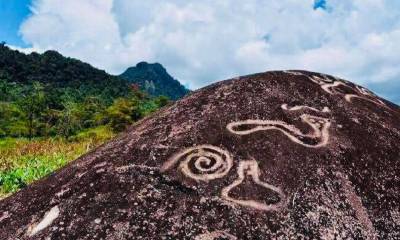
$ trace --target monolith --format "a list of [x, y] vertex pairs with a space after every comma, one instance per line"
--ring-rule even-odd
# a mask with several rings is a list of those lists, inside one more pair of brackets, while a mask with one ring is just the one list
[[275, 71], [241, 77], [220, 82], [191, 93], [184, 98], [137, 123], [115, 139], [80, 158], [43, 180], [37, 182], [0, 202], [0, 239], [303, 239], [400, 239], [400, 107], [378, 97], [368, 90], [345, 80], [322, 74], [302, 71]]

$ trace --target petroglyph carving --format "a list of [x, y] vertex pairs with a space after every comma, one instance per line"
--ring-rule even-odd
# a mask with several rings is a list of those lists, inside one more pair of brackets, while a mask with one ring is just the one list
[[230, 234], [225, 231], [217, 230], [218, 231], [209, 232], [202, 234], [199, 235], [195, 237], [195, 240], [212, 240], [221, 239], [232, 240], [237, 240], [237, 237], [231, 234]]
[[29, 237], [30, 237], [41, 231], [52, 224], [52, 223], [58, 216], [60, 211], [59, 210], [58, 206], [56, 206], [51, 209], [51, 210], [47, 212], [41, 221], [36, 225], [29, 228], [27, 233]]
[[285, 122], [277, 120], [255, 120], [251, 119], [247, 120], [229, 123], [226, 128], [232, 133], [240, 135], [246, 135], [254, 133], [254, 132], [272, 130], [278, 130], [285, 134], [290, 139], [294, 142], [307, 147], [316, 148], [321, 147], [327, 144], [329, 140], [329, 128], [331, 124], [330, 120], [326, 118], [304, 114], [300, 117], [303, 122], [308, 124], [312, 129], [311, 133], [302, 133], [299, 129], [292, 125], [290, 125]]
[[176, 164], [180, 162], [178, 169], [186, 176], [196, 180], [205, 181], [211, 180], [223, 177], [228, 173], [232, 166], [233, 162], [229, 152], [217, 147], [210, 145], [201, 145], [186, 149], [179, 153], [174, 156], [169, 160], [161, 167], [161, 171], [163, 172], [168, 170]]
[[[260, 170], [258, 164], [255, 160], [250, 160], [246, 161], [240, 161], [237, 171], [238, 177], [233, 183], [222, 189], [222, 193], [221, 194], [222, 198], [226, 200], [243, 206], [265, 211], [275, 211], [279, 209], [284, 203], [285, 196], [280, 188], [274, 186], [260, 180]], [[239, 185], [244, 181], [246, 176], [251, 177], [255, 185], [258, 185], [274, 192], [280, 197], [277, 203], [269, 204], [260, 201], [252, 200], [244, 200], [235, 198], [230, 196], [231, 190]]]
[[[239, 178], [231, 184], [223, 189], [221, 193], [222, 198], [234, 204], [237, 204], [265, 211], [272, 210], [277, 210], [282, 203], [284, 195], [280, 189], [262, 181], [259, 178], [260, 172], [258, 164], [255, 160], [239, 162], [239, 166], [237, 171]], [[179, 162], [180, 162], [178, 169], [186, 176], [196, 180], [205, 181], [223, 177], [228, 173], [232, 166], [233, 162], [229, 152], [217, 147], [210, 145], [203, 145], [189, 148], [177, 154], [168, 161], [162, 166], [161, 171], [167, 171]], [[279, 197], [279, 202], [274, 204], [268, 204], [252, 200], [241, 200], [228, 196], [231, 189], [242, 183], [246, 176], [250, 176], [255, 184], [273, 191], [277, 193]]]
[[[260, 170], [258, 164], [255, 160], [239, 162], [237, 170], [238, 178], [231, 184], [223, 188], [221, 192], [222, 199], [226, 200], [233, 204], [237, 204], [259, 210], [268, 211], [274, 211], [279, 209], [283, 205], [285, 196], [279, 188], [271, 185], [260, 180]], [[207, 181], [223, 177], [228, 174], [233, 165], [233, 161], [229, 152], [216, 146], [208, 145], [201, 145], [186, 149], [176, 154], [163, 164], [160, 170], [163, 172], [167, 171], [178, 164], [178, 169], [187, 177], [200, 181]], [[329, 119], [321, 117], [314, 116], [307, 114], [300, 115], [301, 121], [309, 125], [312, 130], [308, 133], [304, 133], [297, 128], [282, 121], [268, 120], [248, 120], [229, 123], [226, 127], [231, 133], [239, 135], [247, 135], [258, 131], [275, 130], [279, 130], [296, 143], [308, 147], [314, 148], [321, 147], [327, 144], [329, 139], [329, 128], [331, 124]], [[254, 200], [255, 199], [245, 200], [230, 196], [230, 191], [242, 183], [246, 177], [251, 177], [252, 182], [259, 186], [275, 192], [279, 198], [278, 201], [271, 204], [266, 202]], [[286, 104], [282, 104], [282, 109], [289, 111], [295, 111], [304, 109], [308, 109], [317, 112], [330, 112], [329, 108], [325, 107], [321, 110], [312, 107], [304, 106], [296, 106], [290, 107]]]
[[[307, 77], [313, 82], [321, 86], [324, 91], [332, 95], [344, 95], [345, 100], [351, 104], [353, 98], [356, 98], [371, 102], [387, 109], [392, 110], [387, 105], [374, 94], [368, 90], [362, 87], [358, 86], [352, 87], [347, 84], [345, 80], [340, 79], [336, 78], [333, 80], [327, 77], [322, 75], [322, 77], [314, 75], [313, 76], [309, 76], [300, 72], [294, 71], [284, 71], [287, 73], [294, 75], [302, 75]], [[344, 93], [337, 88], [341, 86], [350, 89], [353, 93]]]
[[307, 109], [317, 112], [326, 112], [326, 113], [330, 112], [330, 109], [328, 107], [324, 107], [322, 110], [316, 109], [317, 108], [302, 105], [290, 107], [289, 108], [288, 104], [282, 104], [281, 107], [283, 110], [290, 111], [296, 111], [300, 110]]
[[129, 165], [118, 167], [114, 169], [118, 172], [124, 173], [123, 172], [129, 171], [127, 170], [138, 168], [136, 169], [141, 169], [153, 171], [157, 171], [158, 169], [159, 168], [147, 166], [145, 165], [129, 164]]
[[5, 219], [9, 218], [10, 216], [8, 211], [4, 212], [3, 212], [0, 218], [0, 223]]
[[282, 71], [284, 72], [292, 75], [298, 76], [301, 75], [305, 75], [303, 73], [295, 71], [287, 70], [286, 71]]
[[310, 77], [309, 77], [311, 81], [312, 81], [322, 86], [328, 84], [333, 84], [334, 82], [343, 83], [340, 81], [335, 81], [326, 77], [321, 77], [314, 75]]
[[348, 102], [352, 102], [352, 98], [357, 98], [365, 100], [387, 108], [386, 104], [375, 96], [373, 93], [366, 89], [362, 87], [356, 86], [357, 91], [361, 94], [362, 94], [362, 96], [355, 94], [346, 94], [345, 96], [345, 100]]
[[[351, 103], [353, 98], [356, 98], [371, 102], [383, 107], [390, 109], [383, 101], [377, 98], [377, 96], [368, 90], [364, 88], [359, 86], [355, 86], [355, 88], [352, 87], [345, 83], [345, 82], [337, 80], [338, 81], [334, 81], [325, 77], [326, 78], [322, 78], [317, 76], [312, 76], [311, 75], [310, 80], [320, 85], [323, 90], [328, 93], [332, 95], [338, 94], [343, 95], [344, 95], [345, 100], [350, 103]], [[355, 93], [347, 93], [340, 92], [337, 88], [341, 86], [349, 89]]]

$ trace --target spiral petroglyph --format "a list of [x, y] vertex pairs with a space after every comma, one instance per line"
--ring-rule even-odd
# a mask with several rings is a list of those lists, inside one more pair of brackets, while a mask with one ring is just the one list
[[[266, 211], [275, 211], [280, 209], [284, 204], [285, 200], [285, 196], [280, 188], [274, 186], [260, 180], [260, 170], [257, 161], [252, 160], [238, 162], [240, 163], [237, 169], [238, 178], [234, 182], [227, 186], [222, 189], [221, 195], [222, 199], [226, 200], [235, 204], [259, 210]], [[248, 200], [238, 199], [230, 196], [230, 191], [244, 182], [246, 176], [250, 176], [254, 184], [275, 192], [279, 197], [279, 199], [277, 203], [270, 204], [252, 199]]]
[[329, 130], [331, 123], [329, 119], [321, 117], [313, 116], [308, 114], [304, 114], [300, 117], [303, 123], [307, 123], [312, 129], [311, 133], [302, 133], [299, 129], [292, 125], [290, 125], [285, 122], [277, 120], [258, 120], [252, 119], [241, 121], [233, 122], [228, 124], [227, 128], [231, 133], [239, 135], [246, 135], [254, 133], [259, 131], [278, 130], [285, 134], [290, 139], [294, 142], [307, 147], [316, 148], [321, 147], [327, 144], [329, 140]]
[[300, 105], [289, 107], [288, 104], [282, 104], [281, 107], [283, 110], [290, 111], [296, 111], [306, 109], [311, 110], [317, 112], [323, 112], [327, 113], [331, 111], [330, 110], [328, 107], [324, 107], [322, 110], [316, 109], [316, 108], [303, 105]]
[[220, 178], [224, 176], [228, 173], [232, 166], [233, 162], [229, 152], [218, 147], [210, 145], [202, 145], [188, 148], [177, 154], [167, 161], [161, 168], [162, 172], [166, 171], [173, 167], [175, 164], [179, 163], [178, 169], [186, 176], [193, 179], [202, 181], [206, 181], [215, 179]]

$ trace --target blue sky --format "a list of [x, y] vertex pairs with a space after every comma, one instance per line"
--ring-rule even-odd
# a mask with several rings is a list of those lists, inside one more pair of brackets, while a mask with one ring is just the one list
[[172, 75], [191, 88], [195, 89], [219, 80], [241, 75], [270, 70], [302, 69], [335, 75], [366, 86], [380, 95], [400, 104], [400, 0], [353, 0], [349, 1], [337, 0], [248, 0], [244, 1], [230, 0], [163, 0], [31, 0], [0, 0], [0, 41], [6, 41], [8, 45], [25, 52], [37, 51], [42, 52], [49, 49], [56, 50], [67, 56], [78, 58], [113, 74], [118, 74], [140, 61], [161, 62]]
[[323, 9], [327, 9], [327, 4], [326, 0], [315, 0], [314, 3], [313, 7], [315, 11], [316, 10], [320, 8]]
[[18, 46], [23, 47], [27, 47], [28, 45], [24, 43], [19, 33], [19, 28], [23, 21], [29, 16], [30, 12], [29, 8], [30, 0], [0, 0], [0, 23], [1, 27], [0, 36], [0, 41], [4, 41], [9, 44]]

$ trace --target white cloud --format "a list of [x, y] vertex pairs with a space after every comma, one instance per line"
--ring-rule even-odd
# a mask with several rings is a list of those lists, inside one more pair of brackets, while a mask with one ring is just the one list
[[25, 21], [20, 30], [26, 42], [31, 43], [34, 49], [55, 49], [66, 55], [79, 58], [112, 73], [120, 73], [127, 67], [143, 60], [161, 62], [173, 75], [192, 88], [197, 88], [218, 80], [238, 75], [275, 69], [304, 69], [334, 74], [363, 84], [393, 82], [395, 78], [400, 79], [400, 44], [400, 2], [387, 0], [357, 0], [351, 1], [327, 0], [328, 10], [321, 9], [313, 10], [313, 0], [273, 0], [269, 1], [257, 0], [242, 1], [236, 0], [205, 1], [183, 0], [158, 1], [154, 0], [141, 1], [137, 0], [35, 0], [33, 8], [33, 14]]

